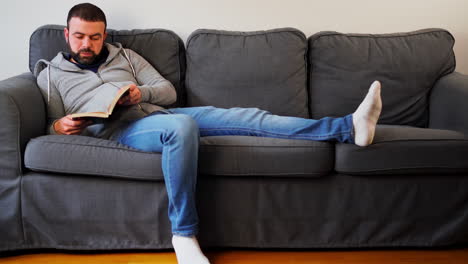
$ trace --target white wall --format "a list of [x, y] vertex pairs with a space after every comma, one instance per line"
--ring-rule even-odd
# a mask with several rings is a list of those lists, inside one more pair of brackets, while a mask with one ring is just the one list
[[[118, 29], [153, 28], [163, 28], [173, 30], [185, 41], [191, 32], [199, 28], [209, 28], [231, 30], [263, 30], [278, 27], [296, 27], [309, 36], [319, 31], [330, 30], [348, 33], [382, 33], [401, 32], [433, 27], [448, 29], [456, 39], [455, 50], [457, 61], [457, 70], [468, 75], [468, 23], [465, 18], [468, 7], [468, 0], [395, 0], [391, 1], [367, 0], [342, 1], [336, 0], [317, 1], [313, 0], [190, 0], [186, 1], [168, 0], [88, 0], [103, 9], [107, 16], [109, 28]], [[9, 1], [1, 1], [0, 24], [2, 26], [0, 60], [0, 80], [28, 71], [28, 57], [29, 37], [36, 28], [45, 24], [58, 24], [65, 25], [68, 10], [75, 4], [83, 1], [48, 0], [34, 1], [19, 0]]]

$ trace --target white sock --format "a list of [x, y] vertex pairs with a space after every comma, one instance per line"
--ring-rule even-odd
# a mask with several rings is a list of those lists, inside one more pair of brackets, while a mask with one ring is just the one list
[[382, 102], [380, 94], [381, 92], [381, 85], [379, 81], [374, 81], [370, 87], [368, 92], [366, 96], [355, 112], [353, 114], [353, 122], [355, 137], [355, 144], [361, 146], [366, 146], [371, 144], [373, 140], [375, 132], [376, 125], [380, 115], [382, 107]]
[[181, 236], [173, 235], [172, 239], [172, 243], [177, 257], [178, 264], [209, 264], [209, 260], [206, 257], [202, 252], [195, 236], [189, 237], [185, 237]]

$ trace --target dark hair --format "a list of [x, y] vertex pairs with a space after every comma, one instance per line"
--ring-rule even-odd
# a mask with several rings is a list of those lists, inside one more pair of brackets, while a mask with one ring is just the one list
[[103, 11], [98, 7], [92, 4], [88, 3], [83, 3], [75, 5], [71, 8], [68, 14], [67, 21], [67, 28], [69, 27], [69, 23], [72, 17], [77, 17], [85, 21], [94, 22], [104, 22], [106, 29], [107, 25], [106, 17]]

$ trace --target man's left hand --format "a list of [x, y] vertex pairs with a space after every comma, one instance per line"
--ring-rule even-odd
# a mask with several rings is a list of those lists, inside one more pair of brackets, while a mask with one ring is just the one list
[[131, 84], [129, 89], [128, 91], [128, 95], [125, 96], [120, 99], [119, 98], [118, 104], [121, 105], [133, 105], [137, 104], [141, 102], [141, 92], [139, 88], [134, 84]]

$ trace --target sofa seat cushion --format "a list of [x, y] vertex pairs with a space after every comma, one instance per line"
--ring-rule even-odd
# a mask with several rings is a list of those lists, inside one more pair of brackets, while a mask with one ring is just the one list
[[144, 152], [134, 149], [113, 141], [89, 137], [81, 136], [47, 135], [33, 139], [28, 143], [25, 153], [25, 166], [34, 171], [40, 171], [89, 175], [94, 175], [151, 180], [163, 180], [161, 164], [161, 154]]
[[287, 176], [316, 177], [329, 174], [333, 169], [335, 148], [333, 143], [313, 141], [255, 137], [247, 136], [214, 136], [201, 138], [201, 144], [199, 162], [199, 173], [205, 175], [234, 176]]
[[447, 130], [430, 129], [402, 126], [378, 125], [373, 144], [367, 147], [360, 147], [350, 144], [337, 144], [336, 149], [336, 171], [346, 174], [366, 175], [393, 174], [417, 174], [456, 173], [468, 171], [468, 140], [463, 133]]
[[[239, 176], [290, 176], [313, 177], [325, 175], [333, 170], [335, 148], [333, 143], [302, 140], [292, 140], [243, 136], [218, 136], [214, 137], [205, 137], [201, 139], [199, 163], [199, 173], [206, 175]], [[47, 135], [33, 139], [28, 143], [25, 154], [25, 166], [34, 171], [90, 175], [150, 180], [164, 180], [161, 165], [161, 154], [144, 152], [129, 147], [114, 141], [82, 136]]]

